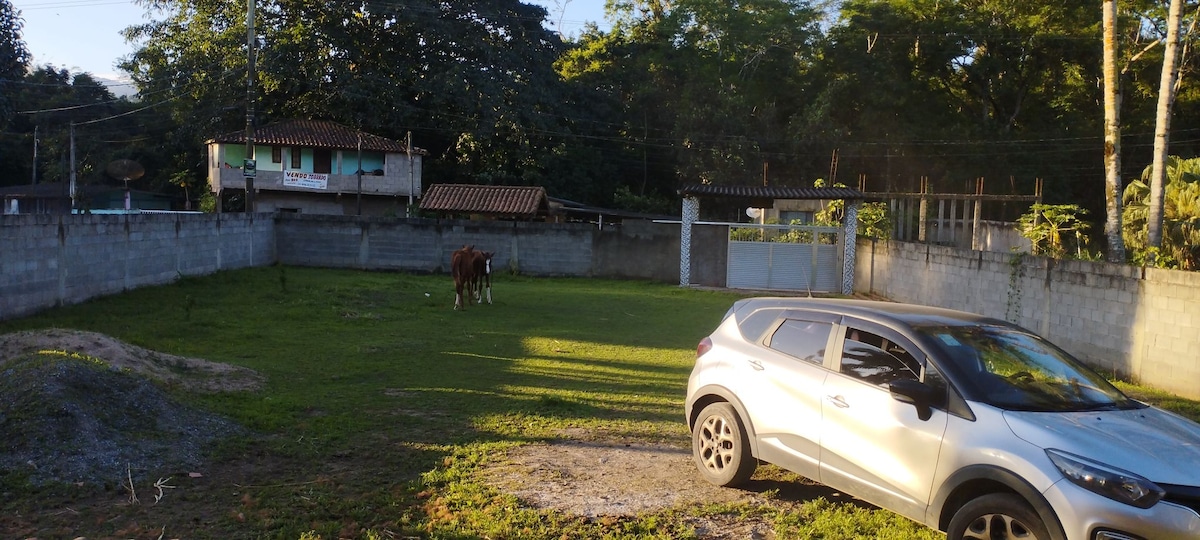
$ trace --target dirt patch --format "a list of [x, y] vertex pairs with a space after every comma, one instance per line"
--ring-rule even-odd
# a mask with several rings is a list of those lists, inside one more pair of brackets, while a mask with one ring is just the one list
[[65, 329], [48, 329], [35, 331], [24, 331], [0, 335], [0, 369], [10, 360], [41, 351], [73, 353], [100, 360], [118, 370], [127, 370], [170, 385], [179, 385], [190, 391], [209, 392], [254, 390], [260, 388], [265, 379], [258, 373], [250, 369], [211, 361], [156, 352], [126, 343], [103, 334]]
[[[531, 444], [518, 447], [483, 467], [481, 473], [485, 482], [500, 490], [514, 495], [531, 507], [554, 510], [581, 516], [627, 516], [709, 504], [746, 503], [796, 509], [805, 502], [819, 497], [856, 504], [866, 504], [813, 482], [788, 474], [775, 478], [782, 471], [770, 466], [759, 468], [760, 473], [741, 489], [721, 488], [705, 482], [698, 473], [689, 449], [669, 445], [595, 441], [564, 440], [551, 444]], [[710, 514], [687, 519], [700, 538], [715, 540], [775, 539], [772, 524], [757, 516]]]
[[555, 509], [573, 514], [594, 517], [604, 515], [632, 515], [679, 506], [712, 503], [764, 502], [756, 493], [720, 488], [704, 482], [695, 470], [690, 451], [671, 447], [569, 441], [553, 445], [539, 444], [525, 445], [509, 453], [506, 460], [485, 468], [485, 477], [495, 486], [515, 495], [534, 507]]

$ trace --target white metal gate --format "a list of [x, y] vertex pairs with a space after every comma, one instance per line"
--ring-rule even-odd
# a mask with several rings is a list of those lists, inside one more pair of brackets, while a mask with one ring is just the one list
[[729, 233], [726, 287], [741, 289], [790, 290], [817, 292], [841, 292], [843, 287], [843, 252], [844, 233], [840, 228], [815, 226], [783, 225], [730, 224]]

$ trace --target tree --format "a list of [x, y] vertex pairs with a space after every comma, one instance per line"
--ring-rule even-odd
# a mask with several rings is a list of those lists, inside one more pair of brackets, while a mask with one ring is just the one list
[[8, 96], [12, 95], [12, 85], [22, 79], [28, 67], [30, 60], [30, 55], [21, 37], [23, 22], [9, 0], [0, 0], [0, 90], [0, 125], [0, 129], [6, 128], [15, 111]]
[[1176, 84], [1178, 79], [1179, 37], [1182, 13], [1182, 0], [1171, 0], [1169, 10], [1165, 43], [1165, 48], [1158, 94], [1158, 105], [1155, 123], [1154, 156], [1151, 167], [1150, 190], [1150, 200], [1148, 222], [1148, 242], [1151, 247], [1162, 247], [1162, 235], [1164, 180], [1167, 157], [1171, 114], [1175, 98]]
[[570, 82], [588, 87], [607, 97], [606, 106], [617, 108], [619, 124], [609, 133], [626, 141], [622, 181], [633, 195], [674, 197], [680, 183], [718, 183], [727, 185], [798, 184], [803, 181], [793, 139], [791, 125], [805, 107], [803, 82], [816, 58], [819, 14], [804, 2], [792, 0], [682, 0], [674, 3], [612, 3], [614, 26], [608, 33], [588, 32], [559, 64], [560, 73]]
[[1120, 104], [1121, 100], [1120, 85], [1116, 68], [1118, 48], [1116, 38], [1117, 0], [1103, 0], [1103, 37], [1104, 139], [1105, 191], [1106, 216], [1105, 231], [1107, 242], [1107, 258], [1109, 262], [1123, 263], [1125, 259], [1125, 249], [1121, 232], [1122, 228], [1121, 192], [1120, 119]]
[[1051, 205], [1038, 203], [1033, 205], [1030, 210], [1018, 219], [1021, 235], [1031, 241], [1033, 253], [1055, 258], [1062, 258], [1072, 253], [1076, 257], [1082, 258], [1089, 255], [1086, 250], [1088, 242], [1086, 232], [1090, 226], [1083, 218], [1088, 211], [1077, 205]]
[[989, 187], [1003, 185], [1012, 192], [1031, 192], [1038, 176], [1053, 179], [1045, 184], [1051, 196], [1066, 199], [1093, 195], [1097, 191], [1077, 188], [1079, 182], [1100, 173], [1099, 163], [1088, 164], [1079, 135], [1094, 125], [1099, 132], [1100, 114], [1095, 80], [1100, 77], [1099, 51], [1086, 43], [1098, 29], [1100, 16], [1087, 1], [1045, 2], [1011, 2], [995, 0], [848, 0], [841, 5], [839, 16], [827, 34], [814, 86], [820, 89], [806, 118], [806, 132], [825, 138], [826, 156], [838, 149], [838, 169], [868, 178], [875, 189], [892, 188], [915, 190], [919, 177], [929, 178], [934, 189], [950, 191], [972, 190], [978, 177], [987, 177]]
[[[552, 64], [562, 47], [558, 37], [540, 26], [546, 10], [514, 0], [411, 4], [379, 1], [330, 3], [311, 0], [279, 0], [261, 5], [254, 24], [258, 38], [256, 110], [263, 123], [290, 118], [323, 118], [399, 140], [408, 132], [435, 156], [426, 169], [429, 177], [453, 176], [481, 183], [536, 183], [558, 176], [547, 168], [560, 145], [568, 106]], [[196, 149], [207, 136], [240, 129], [246, 100], [236, 80], [244, 79], [247, 67], [244, 14], [240, 4], [210, 0], [144, 0], [166, 13], [164, 19], [129, 28], [125, 36], [145, 44], [123, 63], [143, 93], [187, 97], [172, 102], [170, 110], [181, 126], [177, 137]]]

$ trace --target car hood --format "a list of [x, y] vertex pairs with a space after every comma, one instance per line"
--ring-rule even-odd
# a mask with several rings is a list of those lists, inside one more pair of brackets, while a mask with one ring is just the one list
[[1068, 452], [1135, 473], [1155, 482], [1200, 487], [1200, 425], [1178, 416], [1152, 407], [1134, 410], [1067, 413], [1005, 411], [1004, 416], [1011, 429], [1019, 438], [1043, 448], [1052, 448]]

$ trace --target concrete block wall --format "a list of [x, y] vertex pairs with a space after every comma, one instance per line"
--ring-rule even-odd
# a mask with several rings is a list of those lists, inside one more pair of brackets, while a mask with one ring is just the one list
[[53, 306], [82, 302], [90, 298], [173, 281], [180, 276], [206, 274], [220, 270], [272, 264], [275, 260], [273, 223], [271, 214], [188, 214], [130, 214], [126, 215], [14, 215], [0, 217], [0, 319], [22, 316]]
[[856, 260], [855, 291], [875, 293], [893, 300], [958, 309], [1011, 321], [1037, 332], [1089, 364], [1186, 397], [1200, 399], [1200, 359], [1194, 352], [1200, 349], [1200, 273], [1135, 267], [1101, 262], [1057, 260], [1018, 254], [976, 251], [914, 243], [859, 241]]
[[465, 245], [472, 245], [478, 250], [493, 252], [493, 272], [512, 271], [535, 276], [595, 276], [673, 281], [678, 279], [679, 232], [678, 226], [630, 223], [618, 229], [600, 230], [588, 224], [556, 224], [525, 222], [379, 218], [366, 217], [291, 215], [278, 216], [277, 239], [280, 262], [287, 265], [442, 273], [448, 273], [451, 253]]

